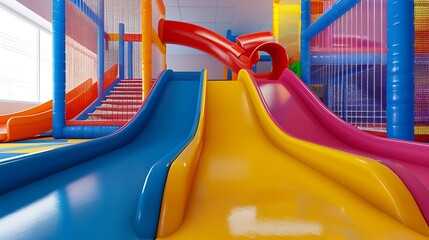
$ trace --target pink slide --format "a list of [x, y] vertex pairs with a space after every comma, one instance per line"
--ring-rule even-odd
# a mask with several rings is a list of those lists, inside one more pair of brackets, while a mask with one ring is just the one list
[[265, 105], [276, 124], [291, 136], [310, 142], [376, 159], [388, 167], [398, 175], [413, 195], [427, 222], [429, 223], [429, 189], [429, 146], [424, 144], [383, 138], [374, 136], [359, 130], [348, 124], [331, 112], [305, 84], [290, 70], [286, 69], [278, 80], [254, 80]]

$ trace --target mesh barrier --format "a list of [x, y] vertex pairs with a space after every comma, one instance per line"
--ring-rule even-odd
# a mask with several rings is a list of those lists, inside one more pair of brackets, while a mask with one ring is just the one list
[[414, 0], [415, 10], [415, 22], [414, 20], [415, 28], [415, 128], [416, 140], [429, 142], [429, 76], [429, 45], [427, 42], [429, 38], [429, 2], [425, 0]]
[[[53, 0], [54, 72], [54, 124], [53, 133], [54, 137], [79, 138], [93, 138], [111, 133], [129, 121], [136, 113], [141, 106], [146, 92], [150, 90], [152, 81], [165, 69], [165, 46], [161, 44], [157, 34], [157, 21], [165, 15], [165, 8], [162, 1], [158, 0], [147, 1], [137, 0], [68, 0], [64, 1]], [[61, 68], [65, 64], [65, 73]], [[63, 100], [64, 96], [67, 103]]]
[[[374, 131], [385, 131], [386, 117], [386, 46], [386, 20], [386, 0], [362, 0], [336, 21], [314, 37], [311, 41], [311, 87], [328, 107], [341, 118], [359, 128]], [[337, 1], [331, 0], [326, 0], [321, 5], [319, 1], [315, 1], [319, 4], [312, 4], [312, 22], [314, 22]]]
[[[87, 120], [98, 122], [100, 121], [109, 122], [106, 124], [122, 125], [132, 118], [142, 104], [142, 82], [141, 69], [141, 18], [141, 0], [131, 0], [127, 1], [115, 0], [109, 0], [104, 3], [105, 12], [104, 19], [104, 31], [108, 34], [106, 46], [104, 50], [104, 69], [110, 69], [118, 64], [118, 81], [112, 89], [106, 93], [105, 97], [95, 108], [95, 110], [88, 114]], [[106, 81], [105, 85], [107, 88], [108, 84]]]
[[80, 8], [85, 8], [92, 7], [94, 14], [100, 14], [100, 7], [97, 0], [87, 0], [85, 1], [66, 1], [66, 28], [65, 32], [66, 36], [66, 60], [66, 91], [69, 92], [73, 90], [76, 94], [68, 99], [70, 102], [79, 96], [78, 100], [74, 100], [73, 107], [66, 108], [66, 111], [73, 111], [73, 114], [67, 113], [67, 119], [73, 118], [89, 104], [97, 98], [97, 91], [90, 90], [92, 86], [97, 84], [98, 77], [97, 76], [97, 47], [97, 24], [86, 15]]

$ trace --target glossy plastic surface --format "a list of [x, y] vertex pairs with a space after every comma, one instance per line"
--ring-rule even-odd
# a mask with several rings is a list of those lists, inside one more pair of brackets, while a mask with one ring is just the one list
[[259, 78], [277, 79], [283, 70], [288, 67], [288, 61], [286, 53], [282, 46], [274, 42], [273, 36], [269, 37], [267, 32], [255, 33], [243, 36], [241, 40], [236, 44], [228, 40], [224, 37], [208, 29], [189, 23], [160, 19], [158, 26], [158, 32], [160, 36], [160, 40], [165, 44], [176, 44], [191, 47], [207, 53], [217, 59], [235, 72], [237, 72], [241, 69], [251, 69], [259, 57], [258, 51], [265, 51], [271, 55], [274, 64], [271, 72], [264, 75], [258, 75]]
[[[41, 165], [53, 171], [57, 164], [68, 165], [72, 161], [80, 161], [82, 164], [70, 168], [44, 178], [4, 194], [0, 196], [0, 239], [139, 239], [134, 230], [134, 219], [141, 190], [148, 172], [154, 164], [172, 151], [187, 138], [194, 135], [193, 129], [199, 117], [198, 103], [201, 92], [201, 80], [197, 72], [197, 78], [177, 79], [172, 72], [167, 71], [163, 78], [157, 81], [145, 104], [133, 121], [116, 134], [79, 144], [49, 151], [24, 158], [17, 158], [9, 161], [11, 165], [21, 162], [20, 170], [9, 168], [9, 174], [3, 161], [0, 167], [1, 184], [6, 184], [25, 169], [25, 177]], [[33, 162], [33, 165], [26, 164], [22, 161]], [[143, 216], [151, 220], [154, 216]]]
[[[427, 222], [429, 219], [429, 204], [426, 202], [429, 197], [429, 176], [427, 173], [429, 170], [429, 164], [428, 160], [429, 152], [429, 146], [425, 144], [401, 141], [377, 137], [366, 133], [355, 128], [342, 120], [325, 107], [323, 103], [289, 70], [285, 70], [282, 76], [279, 80], [268, 81], [264, 80], [256, 81], [265, 104], [273, 119], [285, 132], [295, 137], [308, 141], [334, 148], [370, 157], [375, 159], [387, 166], [398, 175], [410, 191], [418, 204], [421, 211]], [[425, 234], [429, 233], [426, 229]]]
[[[394, 174], [380, 163], [370, 159], [316, 145], [292, 138], [285, 134], [275, 124], [267, 113], [249, 76], [241, 71], [237, 81], [209, 81], [207, 87], [205, 117], [204, 125], [197, 129], [204, 128], [178, 158], [183, 160], [174, 163], [168, 176], [161, 218], [158, 239], [242, 239], [246, 238], [275, 239], [418, 239], [422, 236], [406, 227], [393, 217], [385, 214], [386, 210], [393, 214], [406, 212], [395, 216], [412, 222], [422, 219], [411, 195]], [[382, 210], [368, 200], [379, 201]], [[365, 190], [370, 195], [367, 199], [360, 197]]]
[[414, 11], [414, 1], [388, 1], [387, 10], [387, 30], [387, 59], [386, 102], [387, 136], [391, 138], [414, 141], [414, 122], [415, 118], [414, 103], [415, 105], [414, 96], [414, 73], [414, 62], [415, 54], [414, 47], [415, 41], [414, 36], [414, 20], [415, 16]]
[[[157, 228], [158, 224], [161, 205], [164, 188], [168, 172], [173, 161], [178, 155], [189, 143], [195, 135], [198, 123], [199, 123], [202, 104], [201, 98], [204, 93], [202, 92], [205, 88], [205, 84], [207, 77], [207, 72], [202, 73], [194, 72], [189, 73], [185, 72], [175, 73], [172, 80], [191, 81], [198, 82], [198, 89], [199, 89], [196, 103], [194, 107], [187, 111], [195, 111], [193, 124], [187, 136], [180, 142], [153, 165], [149, 171], [144, 182], [140, 197], [139, 198], [134, 227], [139, 237], [146, 239], [149, 238], [151, 239], [156, 237]], [[177, 124], [177, 127], [185, 127]], [[170, 133], [174, 136], [176, 133]], [[183, 114], [186, 114], [185, 110]], [[180, 131], [184, 130], [175, 130]]]

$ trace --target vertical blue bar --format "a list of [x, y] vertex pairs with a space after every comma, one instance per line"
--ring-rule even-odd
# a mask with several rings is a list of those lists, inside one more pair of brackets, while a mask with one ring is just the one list
[[53, 94], [53, 126], [52, 133], [53, 137], [58, 138], [62, 138], [62, 131], [65, 125], [65, 92], [66, 88], [65, 85], [66, 78], [65, 47], [66, 25], [66, 4], [64, 0], [53, 0], [52, 10], [53, 10], [52, 28], [53, 30]]
[[83, 12], [83, 7], [82, 0], [78, 0], [76, 3], [76, 5], [78, 8], [79, 9]]
[[309, 28], [311, 21], [311, 1], [309, 0], [302, 0], [301, 7], [301, 62], [301, 67], [302, 65], [301, 72], [301, 77], [307, 86], [310, 86], [311, 83], [310, 78], [311, 71], [310, 70], [311, 66], [310, 39], [306, 39], [303, 37], [303, 33]]
[[98, 79], [98, 100], [104, 100], [105, 96], [104, 95], [104, 0], [100, 0], [99, 22], [97, 23], [98, 27], [97, 39], [98, 43], [97, 56], [98, 54], [98, 67], [97, 71]]
[[128, 43], [128, 77], [129, 79], [133, 79], [133, 43], [134, 42], [130, 41]]
[[256, 73], [257, 71], [257, 64], [256, 64], [252, 67], [252, 71]]
[[334, 22], [346, 13], [357, 4], [362, 0], [338, 0], [337, 2], [311, 25], [309, 24], [308, 28], [304, 30], [301, 37], [307, 40], [310, 40], [323, 30]]
[[[232, 34], [232, 30], [230, 29], [228, 29], [226, 34], [226, 38], [230, 41], [232, 42], [236, 42], [236, 37], [238, 36], [233, 36]], [[232, 70], [229, 68], [227, 68], [227, 78], [228, 80], [232, 80]]]
[[125, 69], [125, 62], [124, 37], [124, 31], [125, 33], [124, 25], [123, 23], [119, 23], [119, 60], [118, 58], [119, 66], [119, 79], [124, 79], [125, 73], [124, 75]]
[[408, 0], [388, 0], [387, 19], [388, 17], [387, 30], [387, 87], [386, 91], [387, 99], [387, 104], [386, 108], [387, 116], [387, 137], [406, 140], [414, 140], [414, 1]]

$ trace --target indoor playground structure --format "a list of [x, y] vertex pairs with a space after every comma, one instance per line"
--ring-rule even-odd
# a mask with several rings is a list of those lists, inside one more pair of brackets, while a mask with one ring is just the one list
[[[0, 239], [248, 239], [429, 239], [429, 161], [428, 144], [376, 136], [361, 130], [380, 132], [386, 129], [389, 137], [408, 139], [414, 137], [414, 129], [425, 129], [425, 53], [425, 3], [418, 1], [358, 0], [273, 1], [273, 31], [234, 36], [230, 32], [224, 37], [208, 29], [190, 23], [166, 20], [163, 0], [53, 0], [54, 100], [29, 110], [0, 117], [5, 130], [0, 139], [0, 149], [16, 140], [27, 139], [50, 130], [56, 139], [66, 141], [63, 147], [21, 155], [0, 157]], [[228, 80], [209, 80], [206, 68], [196, 72], [179, 72], [166, 68], [166, 44], [177, 44], [197, 49], [212, 56], [225, 65]], [[270, 72], [260, 72], [254, 67], [261, 61], [271, 62]], [[294, 65], [295, 71], [301, 65], [301, 78], [288, 68]], [[294, 16], [287, 29], [285, 16]], [[415, 35], [410, 26], [415, 17]], [[410, 33], [397, 36], [404, 28]], [[419, 120], [407, 125], [410, 118]]]
[[323, 0], [317, 1], [303, 0], [301, 9], [301, 1], [274, 1], [273, 33], [278, 33], [279, 43], [290, 46], [295, 55], [297, 39], [289, 37], [291, 32], [297, 32], [301, 40], [299, 45], [302, 68], [302, 78], [317, 94], [328, 108], [344, 120], [360, 129], [382, 136], [388, 135], [395, 138], [428, 142], [428, 110], [427, 91], [428, 87], [427, 70], [427, 9], [428, 5], [427, 1], [406, 1], [399, 3], [387, 0], [373, 1], [337, 1]]

